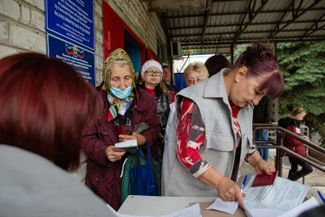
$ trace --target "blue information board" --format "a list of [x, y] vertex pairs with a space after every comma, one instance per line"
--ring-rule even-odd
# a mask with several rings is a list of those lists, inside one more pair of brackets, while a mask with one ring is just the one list
[[93, 4], [93, 0], [45, 0], [46, 29], [50, 34], [71, 42], [78, 45], [93, 51], [95, 50], [94, 37], [94, 19]]
[[93, 52], [90, 52], [84, 49], [73, 44], [58, 38], [47, 33], [47, 52], [49, 56], [57, 58], [62, 60], [67, 63], [71, 64], [82, 76], [82, 77], [88, 81], [93, 85], [95, 85], [95, 73], [94, 56]]

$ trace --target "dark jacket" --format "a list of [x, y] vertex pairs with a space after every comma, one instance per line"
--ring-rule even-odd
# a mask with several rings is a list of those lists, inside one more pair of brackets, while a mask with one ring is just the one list
[[[290, 135], [286, 135], [284, 139], [284, 146], [285, 146], [291, 150], [304, 157], [308, 156], [307, 155], [307, 153], [305, 147], [302, 142], [299, 141], [295, 139], [291, 136]], [[301, 136], [300, 127], [300, 121], [288, 117], [279, 120], [278, 125], [294, 133], [299, 136]]]
[[[104, 109], [102, 114], [98, 119], [96, 125], [91, 128], [88, 128], [85, 133], [83, 139], [83, 148], [88, 158], [87, 164], [86, 185], [102, 198], [116, 210], [120, 207], [121, 177], [120, 179], [121, 170], [124, 159], [114, 162], [109, 161], [106, 157], [105, 152], [106, 147], [113, 145], [118, 142], [118, 135], [115, 128], [114, 120], [108, 122], [107, 118], [109, 107], [110, 106], [107, 97], [106, 92], [99, 90], [100, 93], [104, 102]], [[151, 127], [141, 134], [146, 137], [146, 142], [154, 147], [156, 144], [156, 140], [160, 130], [160, 122], [157, 113], [156, 104], [153, 97], [141, 89], [136, 89], [133, 93], [135, 95], [132, 108], [131, 107], [132, 119], [132, 128], [135, 129], [139, 123], [144, 122], [148, 124]]]
[[[164, 131], [166, 127], [167, 122], [170, 110], [170, 104], [174, 102], [176, 93], [177, 92], [168, 90], [168, 95], [165, 95], [159, 84], [155, 87], [155, 91], [156, 95], [155, 100], [157, 108], [157, 113], [160, 120], [161, 127], [162, 129], [161, 134], [164, 135]], [[139, 88], [145, 90], [145, 85], [143, 84], [144, 85], [139, 85]]]
[[264, 96], [260, 101], [258, 105], [254, 106], [253, 121], [253, 123], [269, 123], [271, 122], [272, 114], [272, 100], [270, 97], [266, 96]]

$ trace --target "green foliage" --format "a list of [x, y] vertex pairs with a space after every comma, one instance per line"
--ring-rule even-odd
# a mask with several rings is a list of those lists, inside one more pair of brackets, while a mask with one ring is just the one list
[[246, 50], [247, 47], [251, 45], [252, 44], [240, 44], [242, 45], [238, 45], [235, 50], [234, 53], [234, 63], [236, 60], [240, 55], [242, 53]]
[[285, 81], [285, 86], [284, 91], [279, 101], [280, 103], [280, 116], [283, 116], [289, 113], [291, 109], [297, 106], [303, 106], [308, 113], [308, 117], [314, 125], [310, 127], [318, 127], [322, 125], [325, 117], [325, 42], [316, 42], [312, 43], [308, 43], [281, 43], [277, 44], [277, 51], [280, 67], [283, 73]]
[[[278, 43], [276, 49], [280, 68], [283, 73], [285, 81], [284, 91], [279, 100], [280, 112], [280, 118], [288, 115], [294, 107], [300, 106], [304, 107], [307, 112], [306, 120], [309, 124], [309, 127], [317, 127], [325, 138], [325, 56], [325, 41], [321, 42], [293, 43]], [[250, 44], [244, 44], [236, 47], [234, 54], [234, 59], [237, 59], [240, 54], [246, 50], [246, 48]]]

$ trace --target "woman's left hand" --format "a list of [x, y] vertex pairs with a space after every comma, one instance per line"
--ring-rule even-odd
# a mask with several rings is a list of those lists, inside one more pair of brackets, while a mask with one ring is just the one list
[[258, 174], [266, 173], [266, 174], [270, 175], [271, 173], [276, 171], [274, 166], [271, 164], [265, 161], [261, 158], [259, 159], [258, 159], [255, 166], [256, 172]]
[[122, 134], [119, 135], [119, 140], [122, 141], [133, 139], [136, 139], [137, 141], [137, 145], [139, 146], [145, 144], [146, 140], [146, 138], [142, 135], [138, 133], [135, 133], [135, 131], [132, 135], [128, 135]]

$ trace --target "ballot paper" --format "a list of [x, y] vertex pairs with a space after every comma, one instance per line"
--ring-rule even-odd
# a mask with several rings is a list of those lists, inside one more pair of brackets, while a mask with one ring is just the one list
[[296, 217], [302, 213], [303, 212], [307, 210], [311, 209], [320, 205], [317, 200], [313, 197], [304, 202], [300, 205], [292, 209], [285, 213], [278, 217]]
[[221, 200], [223, 199], [217, 198], [216, 199], [209, 207], [205, 208], [211, 210], [215, 210], [219, 211], [233, 215], [236, 211], [238, 207], [238, 202], [228, 202]]
[[[181, 209], [178, 211], [165, 215], [159, 216], [162, 217], [202, 217], [200, 213], [200, 207], [198, 203], [195, 204], [186, 208]], [[109, 216], [116, 217], [153, 217], [151, 216], [135, 215], [121, 214], [115, 211], [109, 204], [106, 205], [111, 213], [111, 215]]]
[[257, 217], [261, 216], [266, 217], [276, 217], [300, 205], [303, 201], [309, 189], [309, 187], [300, 183], [289, 180], [281, 177], [277, 177], [273, 185], [256, 187], [252, 187], [253, 180], [255, 179], [255, 176], [252, 176], [249, 181], [243, 192], [245, 193], [244, 204], [245, 211], [248, 217]]
[[116, 148], [123, 149], [125, 151], [131, 151], [136, 150], [138, 146], [137, 145], [137, 140], [135, 139], [130, 139], [132, 140], [127, 140], [122, 142], [116, 143], [115, 146]]

